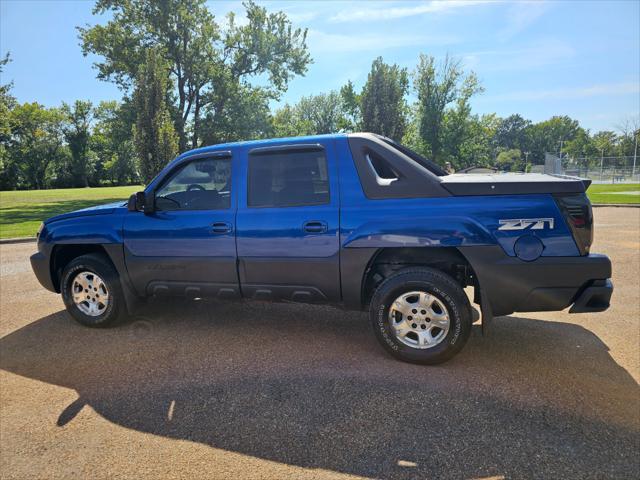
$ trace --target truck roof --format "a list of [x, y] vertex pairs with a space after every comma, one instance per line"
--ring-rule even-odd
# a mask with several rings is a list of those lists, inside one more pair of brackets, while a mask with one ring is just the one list
[[249, 146], [275, 146], [279, 144], [296, 142], [297, 143], [312, 142], [321, 139], [327, 139], [346, 138], [348, 134], [346, 133], [331, 133], [333, 134], [328, 134], [304, 136], [288, 137], [265, 139], [252, 140], [224, 143], [201, 147], [187, 151], [181, 154], [179, 158], [189, 155], [211, 152], [219, 150], [227, 150], [240, 147]]

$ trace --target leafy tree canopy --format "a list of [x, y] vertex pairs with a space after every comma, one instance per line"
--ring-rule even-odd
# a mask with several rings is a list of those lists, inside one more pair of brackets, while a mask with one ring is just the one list
[[175, 126], [180, 138], [180, 149], [185, 150], [190, 135], [192, 148], [198, 145], [201, 132], [200, 120], [203, 115], [222, 116], [230, 93], [240, 87], [251, 88], [251, 78], [268, 79], [259, 87], [272, 98], [278, 98], [293, 76], [304, 74], [311, 60], [306, 45], [306, 30], [294, 29], [283, 12], [270, 13], [250, 0], [243, 3], [248, 21], [242, 24], [237, 23], [233, 14], [228, 15], [224, 24], [220, 25], [206, 6], [205, 0], [146, 0], [133, 2], [129, 0], [98, 0], [94, 8], [94, 14], [111, 13], [112, 17], [105, 25], [89, 26], [78, 28], [84, 55], [91, 53], [101, 56], [103, 60], [96, 63], [99, 78], [115, 82], [127, 91], [131, 87], [147, 49], [156, 47], [166, 60], [174, 87], [175, 100], [172, 110]]
[[[395, 140], [400, 140], [404, 135], [406, 128], [406, 113], [407, 107], [405, 98], [408, 88], [408, 71], [396, 65], [389, 65], [384, 62], [381, 56], [373, 61], [370, 73], [359, 97], [362, 130], [384, 135]], [[355, 100], [352, 87], [348, 84], [343, 93], [349, 104]]]
[[[442, 161], [443, 147], [450, 141], [445, 138], [445, 128], [446, 116], [449, 112], [449, 126], [454, 128], [457, 124], [462, 127], [462, 123], [470, 113], [470, 106], [469, 101], [474, 95], [484, 92], [476, 76], [473, 72], [465, 74], [461, 62], [452, 58], [447, 55], [441, 64], [437, 64], [434, 57], [421, 54], [418, 65], [413, 73], [414, 89], [418, 99], [417, 106], [417, 113], [419, 125], [419, 133], [432, 159], [436, 161]], [[463, 131], [452, 131], [446, 132], [449, 137], [453, 136], [459, 139], [464, 135]]]

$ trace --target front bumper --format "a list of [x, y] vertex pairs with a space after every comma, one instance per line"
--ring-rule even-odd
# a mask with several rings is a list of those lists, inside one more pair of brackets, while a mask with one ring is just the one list
[[37, 252], [30, 257], [31, 266], [37, 279], [44, 288], [53, 292], [57, 292], [52, 280], [48, 256], [41, 252]]
[[483, 297], [489, 302], [493, 316], [507, 315], [514, 312], [553, 311], [562, 310], [572, 305], [570, 313], [596, 312], [608, 309], [613, 287], [611, 280], [611, 262], [607, 256], [595, 254], [571, 257], [541, 257], [531, 262], [525, 262], [515, 257], [508, 257], [499, 246], [460, 248], [461, 253], [467, 258], [477, 277]]

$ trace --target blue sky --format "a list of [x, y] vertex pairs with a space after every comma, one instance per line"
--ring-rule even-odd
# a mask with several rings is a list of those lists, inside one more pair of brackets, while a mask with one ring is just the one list
[[[592, 130], [613, 129], [627, 118], [640, 116], [640, 1], [533, 1], [515, 2], [462, 0], [458, 1], [360, 2], [260, 2], [272, 10], [285, 10], [296, 25], [310, 28], [308, 42], [314, 62], [305, 76], [294, 79], [282, 101], [294, 102], [301, 96], [338, 88], [350, 79], [359, 87], [364, 83], [373, 58], [381, 56], [388, 62], [412, 69], [420, 52], [441, 58], [448, 53], [462, 59], [467, 68], [476, 71], [486, 91], [472, 102], [476, 113], [495, 112], [502, 116], [518, 113], [537, 122], [558, 114], [570, 115]], [[0, 0], [0, 53], [10, 51], [14, 61], [3, 74], [2, 82], [14, 81], [14, 95], [21, 101], [36, 101], [51, 106], [81, 98], [95, 101], [120, 98], [120, 93], [114, 85], [96, 80], [91, 58], [82, 57], [74, 27], [101, 21], [91, 14], [93, 1]], [[211, 2], [207, 4], [219, 18], [230, 11], [242, 12], [241, 2]]]

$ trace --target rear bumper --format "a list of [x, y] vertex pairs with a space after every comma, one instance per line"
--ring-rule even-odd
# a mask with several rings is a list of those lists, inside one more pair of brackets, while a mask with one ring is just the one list
[[524, 262], [515, 257], [508, 257], [500, 247], [488, 246], [460, 248], [461, 253], [467, 258], [477, 277], [483, 296], [490, 305], [494, 316], [505, 315], [515, 312], [554, 311], [562, 310], [573, 305], [569, 313], [599, 312], [608, 309], [613, 287], [611, 280], [611, 263], [608, 257], [595, 254], [571, 257], [541, 257], [531, 262]]
[[576, 298], [574, 303], [568, 313], [579, 313], [600, 312], [608, 309], [613, 291], [613, 285], [610, 279], [604, 280], [596, 280], [589, 283]]
[[30, 257], [31, 266], [37, 279], [44, 288], [53, 292], [56, 292], [51, 276], [49, 261], [49, 257], [41, 252], [37, 252]]

